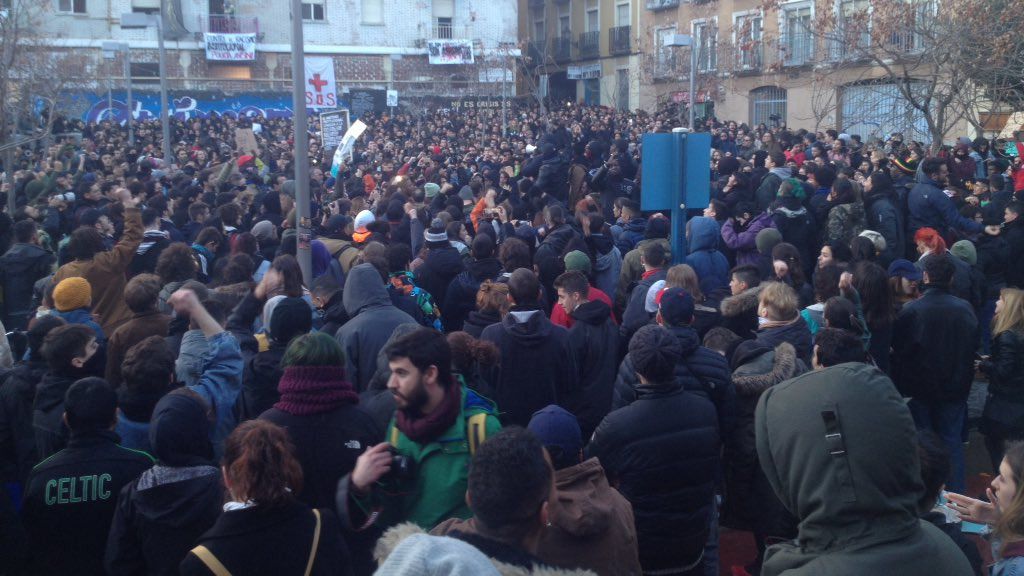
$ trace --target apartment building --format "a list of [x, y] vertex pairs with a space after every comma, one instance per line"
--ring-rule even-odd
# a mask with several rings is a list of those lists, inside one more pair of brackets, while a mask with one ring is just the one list
[[539, 90], [555, 101], [581, 102], [590, 105], [604, 105], [623, 110], [631, 110], [640, 107], [641, 80], [640, 69], [640, 0], [519, 0], [519, 32], [529, 78], [522, 79], [531, 85], [528, 89]]
[[[291, 0], [22, 0], [46, 4], [38, 34], [57, 52], [78, 52], [89, 56], [81, 80], [95, 79], [92, 91], [104, 97], [108, 80], [121, 87], [123, 51], [105, 60], [101, 45], [106, 41], [128, 43], [132, 83], [141, 93], [154, 89], [159, 79], [156, 29], [121, 29], [120, 18], [124, 12], [162, 13], [167, 53], [167, 73], [173, 98], [180, 101], [192, 94], [201, 94], [211, 109], [220, 105], [206, 93], [222, 93], [222, 100], [267, 96], [286, 105], [291, 83]], [[517, 0], [306, 0], [301, 3], [306, 56], [330, 58], [339, 96], [352, 87], [398, 90], [400, 95], [424, 94], [459, 96], [496, 92], [495, 83], [510, 82], [509, 91], [514, 90], [512, 56], [517, 55]]]
[[[912, 107], [880, 67], [872, 65], [862, 55], [872, 41], [872, 0], [783, 0], [767, 3], [756, 0], [638, 0], [645, 4], [640, 12], [640, 46], [643, 53], [640, 107], [650, 110], [675, 101], [685, 105], [689, 98], [690, 47], [664, 47], [664, 39], [673, 34], [691, 34], [696, 52], [696, 117], [711, 116], [755, 125], [781, 123], [791, 127], [821, 130], [833, 128], [865, 137], [900, 132], [912, 138], [929, 140], [927, 125], [921, 113]], [[914, 33], [915, 25], [937, 8], [935, 0], [906, 0], [906, 32], [896, 31], [886, 38], [887, 46], [911, 52], [924, 49], [922, 39]], [[950, 131], [963, 134], [972, 132], [966, 124]]]

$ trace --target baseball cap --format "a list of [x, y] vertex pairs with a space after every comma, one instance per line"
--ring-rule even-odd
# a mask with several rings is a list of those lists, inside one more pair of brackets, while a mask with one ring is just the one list
[[580, 426], [575, 416], [563, 408], [556, 405], [548, 405], [533, 414], [526, 428], [531, 432], [547, 447], [557, 447], [561, 452], [561, 456], [568, 456], [577, 454], [582, 448], [583, 444]]
[[887, 271], [889, 277], [900, 277], [912, 281], [919, 281], [923, 279], [923, 273], [919, 268], [909, 261], [904, 259], [897, 259], [890, 264]]
[[659, 308], [660, 313], [665, 325], [672, 326], [688, 325], [692, 322], [695, 309], [695, 300], [684, 289], [677, 287], [673, 287], [661, 291], [656, 298]]

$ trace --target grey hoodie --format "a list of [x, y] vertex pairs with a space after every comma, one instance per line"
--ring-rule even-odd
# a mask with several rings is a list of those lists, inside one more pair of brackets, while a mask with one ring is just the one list
[[762, 569], [763, 576], [804, 575], [854, 576], [897, 573], [903, 576], [957, 576], [973, 574], [969, 562], [948, 537], [931, 524], [918, 518], [917, 504], [922, 494], [915, 425], [906, 405], [888, 377], [876, 368], [860, 363], [849, 363], [811, 372], [768, 388], [762, 395], [755, 413], [757, 453], [766, 477], [785, 507], [799, 519], [798, 540], [774, 545], [768, 549]]
[[376, 370], [377, 355], [391, 336], [395, 328], [402, 324], [416, 324], [415, 319], [392, 305], [381, 276], [373, 264], [365, 263], [353, 267], [348, 273], [343, 293], [343, 306], [352, 319], [340, 327], [335, 336], [344, 349], [346, 358], [346, 375], [360, 393], [366, 389]]

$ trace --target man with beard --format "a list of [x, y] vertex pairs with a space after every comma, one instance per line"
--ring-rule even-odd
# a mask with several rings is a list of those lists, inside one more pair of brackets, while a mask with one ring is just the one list
[[468, 464], [477, 447], [501, 429], [494, 403], [471, 390], [451, 370], [451, 350], [444, 336], [433, 328], [419, 328], [392, 341], [384, 350], [391, 372], [388, 389], [395, 399], [397, 409], [387, 429], [386, 441], [369, 449], [358, 458], [354, 471], [339, 481], [336, 501], [340, 518], [354, 529], [361, 530], [376, 524], [383, 528], [406, 520], [428, 530], [447, 518], [469, 518], [472, 514], [465, 500], [468, 477]]

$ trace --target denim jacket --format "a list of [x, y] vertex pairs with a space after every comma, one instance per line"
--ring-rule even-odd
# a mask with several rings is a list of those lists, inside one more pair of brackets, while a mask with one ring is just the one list
[[230, 332], [221, 332], [208, 339], [209, 350], [204, 358], [203, 370], [198, 382], [188, 387], [200, 395], [213, 407], [216, 418], [211, 437], [216, 457], [220, 458], [225, 438], [235, 427], [236, 421], [233, 411], [240, 389], [243, 364], [242, 356], [238, 342]]

